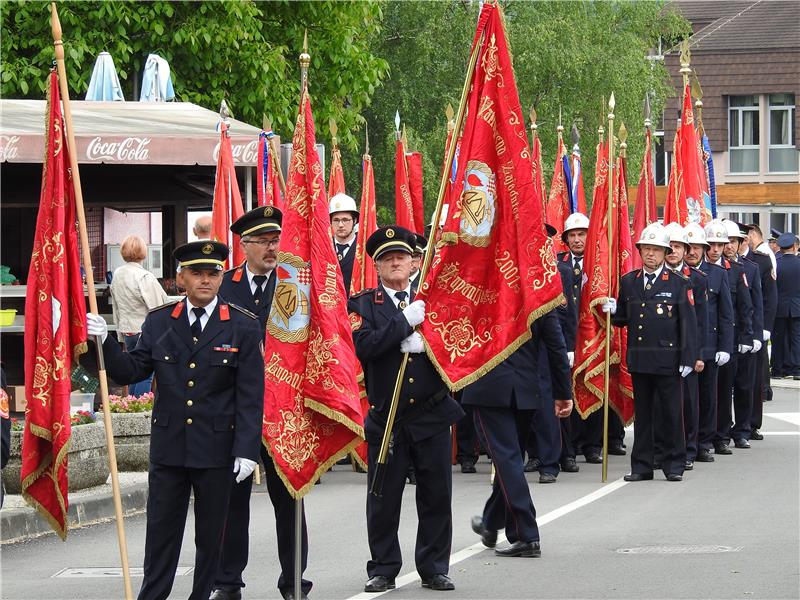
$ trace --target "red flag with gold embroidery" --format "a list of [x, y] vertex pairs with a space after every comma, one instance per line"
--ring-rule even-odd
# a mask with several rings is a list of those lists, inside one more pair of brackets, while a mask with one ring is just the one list
[[245, 258], [239, 244], [239, 236], [232, 233], [229, 228], [231, 224], [244, 214], [241, 197], [236, 177], [234, 160], [228, 130], [230, 126], [223, 121], [220, 125], [220, 141], [213, 202], [212, 217], [211, 239], [228, 245], [231, 252], [226, 262], [229, 269], [241, 264]]
[[544, 213], [546, 209], [546, 202], [547, 198], [544, 180], [543, 164], [542, 159], [541, 143], [538, 136], [534, 134], [532, 145], [532, 174], [535, 186], [538, 191], [539, 202], [541, 203], [543, 212]]
[[411, 231], [415, 231], [414, 208], [411, 193], [404, 145], [402, 140], [398, 139], [396, 142], [395, 161], [395, 202], [396, 224], [401, 226]]
[[331, 198], [339, 193], [345, 193], [345, 184], [342, 165], [341, 162], [341, 154], [338, 145], [333, 145], [332, 156], [328, 186], [328, 197]]
[[[609, 180], [608, 157], [608, 142], [598, 145], [593, 201], [584, 260], [585, 281], [582, 287], [577, 329], [573, 381], [575, 407], [584, 419], [603, 406], [606, 329], [606, 315], [602, 311], [602, 305], [608, 297], [617, 297], [621, 274], [630, 269], [631, 244], [627, 218], [627, 194], [619, 168], [615, 170], [615, 189], [611, 214], [612, 222], [608, 223]], [[624, 364], [627, 337], [616, 328], [612, 328], [609, 375], [609, 403], [626, 425], [632, 419], [633, 411], [630, 376]], [[608, 227], [612, 228], [612, 246], [608, 245]], [[613, 258], [609, 272], [609, 257]]]
[[374, 173], [370, 154], [364, 154], [363, 161], [362, 193], [359, 212], [359, 232], [357, 237], [350, 289], [350, 294], [354, 295], [365, 289], [377, 287], [377, 275], [374, 263], [366, 254], [366, 241], [377, 228]]
[[406, 158], [409, 186], [413, 210], [413, 216], [414, 226], [411, 230], [419, 234], [423, 235], [425, 230], [424, 215], [423, 182], [422, 154], [418, 152], [407, 152]]
[[63, 540], [67, 537], [68, 475], [67, 453], [71, 433], [70, 418], [71, 368], [74, 360], [87, 350], [86, 311], [79, 259], [75, 198], [61, 107], [57, 76], [54, 71], [50, 76], [47, 110], [46, 151], [39, 209], [28, 276], [25, 307], [24, 352], [25, 393], [28, 399], [22, 445], [21, 488], [24, 499], [38, 510]]
[[363, 441], [363, 416], [356, 379], [357, 363], [346, 305], [347, 296], [333, 247], [322, 168], [315, 144], [315, 128], [308, 91], [306, 86], [302, 94], [294, 135], [282, 229], [282, 242], [276, 269], [277, 283], [267, 327], [265, 362], [265, 393], [263, 427], [263, 440], [287, 489], [294, 498], [302, 498], [323, 473], [340, 458]]
[[427, 345], [428, 354], [451, 389], [457, 390], [476, 380], [510, 355], [531, 336], [531, 322], [559, 304], [563, 296], [552, 244], [545, 231], [544, 218], [532, 174], [531, 156], [499, 4], [485, 3], [481, 12], [473, 46], [478, 55], [467, 101], [467, 117], [461, 142], [458, 169], [452, 188], [450, 206], [440, 244], [419, 296], [427, 302], [426, 318], [420, 328]]
[[559, 135], [557, 150], [555, 156], [553, 177], [551, 183], [549, 196], [546, 207], [546, 221], [558, 231], [554, 238], [554, 243], [556, 252], [566, 251], [568, 248], [561, 238], [565, 220], [571, 213], [568, 187], [572, 183], [565, 180], [563, 161], [566, 154], [566, 149], [561, 135]]
[[[642, 161], [633, 217], [633, 237], [635, 241], [639, 239], [644, 228], [658, 219], [655, 192], [655, 182], [652, 163], [651, 134], [649, 126], [646, 131], [644, 155]], [[641, 268], [641, 258], [638, 253], [634, 251], [632, 267]]]

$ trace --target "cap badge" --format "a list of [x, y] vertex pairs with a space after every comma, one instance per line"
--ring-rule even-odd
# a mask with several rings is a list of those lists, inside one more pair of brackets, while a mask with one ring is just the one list
[[388, 238], [392, 238], [395, 236], [395, 232], [394, 230], [390, 228], [391, 229], [387, 229], [386, 233], [386, 237]]
[[263, 213], [264, 217], [271, 217], [273, 213], [273, 210], [271, 206], [267, 206], [266, 208], [265, 206]]
[[214, 246], [211, 244], [206, 244], [202, 247], [201, 252], [206, 255], [207, 255], [211, 254], [214, 250]]

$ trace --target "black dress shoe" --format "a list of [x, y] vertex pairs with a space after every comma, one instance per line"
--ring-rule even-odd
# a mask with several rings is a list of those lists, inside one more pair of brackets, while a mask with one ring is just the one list
[[693, 470], [694, 461], [690, 460], [686, 460], [688, 461], [685, 461], [685, 470]]
[[764, 436], [760, 432], [758, 429], [753, 429], [751, 433], [750, 438], [752, 440], [757, 440], [759, 441], [764, 439]]
[[385, 592], [392, 589], [395, 589], [395, 579], [380, 575], [376, 575], [368, 580], [365, 585], [364, 591], [368, 593]]
[[654, 470], [659, 470], [661, 469], [661, 465], [660, 461], [655, 461], [654, 460], [653, 465]]
[[566, 457], [563, 461], [560, 466], [562, 471], [572, 473], [579, 472], [579, 468], [574, 457]]
[[672, 482], [678, 482], [682, 481], [682, 476], [681, 474], [677, 474], [671, 473], [666, 476], [666, 480]]
[[524, 472], [534, 472], [538, 471], [542, 464], [538, 458], [532, 458], [527, 461], [524, 467]]
[[636, 482], [648, 480], [653, 480], [653, 473], [651, 472], [649, 473], [632, 473], [625, 475], [623, 479], [628, 482]]
[[476, 473], [476, 469], [473, 462], [469, 460], [464, 460], [461, 464], [461, 472], [464, 473], [470, 473], [468, 474]]
[[733, 442], [735, 443], [735, 447], [741, 449], [747, 449], [751, 447], [749, 443], [746, 439], [742, 438], [738, 439], [737, 439]]
[[524, 542], [518, 541], [503, 549], [496, 549], [494, 553], [498, 556], [509, 557], [541, 557], [541, 551], [539, 542]]
[[613, 455], [622, 456], [626, 456], [626, 451], [621, 445], [617, 444], [618, 445], [613, 445], [608, 448], [608, 454]]
[[212, 591], [209, 600], [241, 600], [242, 596], [241, 589], [230, 590], [216, 589]]
[[699, 450], [695, 460], [697, 462], [713, 462], [715, 461], [714, 457], [709, 450], [705, 449]]
[[557, 479], [556, 475], [548, 473], [542, 473], [539, 477], [539, 483], [543, 484], [552, 483], [556, 483]]
[[417, 483], [415, 472], [412, 468], [407, 473], [407, 482], [411, 485], [416, 485]]
[[471, 520], [471, 527], [473, 531], [479, 535], [484, 546], [488, 548], [494, 548], [497, 541], [497, 531], [491, 531], [484, 527], [481, 516], [473, 516]]
[[598, 453], [590, 453], [584, 456], [587, 463], [594, 464], [602, 464], [602, 456]]
[[728, 444], [720, 444], [715, 446], [715, 454], [726, 455], [730, 455], [733, 453], [732, 452], [729, 447]]
[[446, 575], [442, 574], [437, 574], [429, 579], [422, 579], [422, 587], [431, 589], [437, 591], [450, 591], [455, 589], [455, 586], [451, 579]]
[[[295, 600], [294, 590], [288, 590], [281, 592], [281, 594], [284, 600]], [[308, 600], [306, 593], [301, 591], [300, 600]]]

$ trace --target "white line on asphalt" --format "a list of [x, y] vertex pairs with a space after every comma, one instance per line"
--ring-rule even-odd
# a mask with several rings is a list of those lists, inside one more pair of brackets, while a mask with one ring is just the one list
[[[557, 508], [541, 516], [537, 516], [537, 525], [541, 527], [555, 520], [589, 504], [619, 489], [628, 483], [620, 478], [574, 501]], [[476, 543], [451, 555], [449, 564], [452, 566], [488, 549], [480, 543]], [[420, 580], [418, 573], [411, 572], [396, 578], [396, 587], [398, 588]], [[389, 592], [369, 593], [363, 592], [350, 597], [346, 600], [366, 600], [379, 597]], [[498, 534], [498, 543], [503, 542], [507, 540], [504, 535]]]
[[773, 436], [796, 436], [800, 435], [800, 431], [761, 431], [762, 435]]
[[764, 413], [764, 417], [765, 416], [791, 423], [792, 424], [800, 426], [800, 412], [776, 412], [774, 413]]

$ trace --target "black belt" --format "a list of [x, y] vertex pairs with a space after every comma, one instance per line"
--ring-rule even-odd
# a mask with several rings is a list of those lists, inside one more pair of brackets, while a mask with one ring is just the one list
[[[410, 406], [398, 417], [395, 420], [393, 429], [396, 431], [399, 427], [407, 422], [417, 414], [427, 412], [433, 409], [435, 405], [448, 396], [449, 394], [447, 387], [442, 389], [427, 399], [412, 406]], [[370, 414], [375, 421], [385, 427], [387, 421], [375, 410], [370, 408]]]

